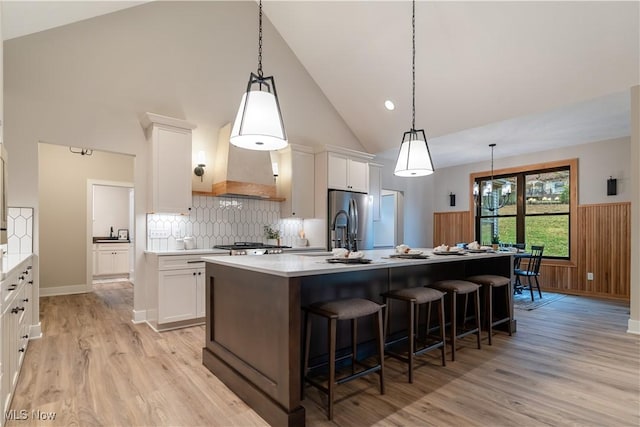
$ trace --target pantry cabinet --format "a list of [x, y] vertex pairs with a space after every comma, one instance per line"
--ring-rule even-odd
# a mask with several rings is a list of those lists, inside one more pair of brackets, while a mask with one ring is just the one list
[[33, 274], [31, 258], [30, 254], [10, 270], [1, 282], [2, 290], [1, 316], [0, 320], [1, 350], [0, 373], [1, 399], [3, 414], [9, 410], [12, 398], [29, 341], [32, 319], [33, 295]]
[[312, 149], [308, 147], [293, 144], [289, 144], [289, 147], [279, 152], [278, 163], [278, 168], [279, 174], [276, 180], [278, 197], [285, 198], [281, 205], [280, 216], [283, 218], [314, 218], [314, 154]]
[[146, 112], [140, 121], [147, 132], [147, 138], [150, 143], [149, 168], [148, 174], [149, 178], [148, 188], [147, 211], [151, 213], [166, 213], [187, 214], [191, 206], [192, 194], [192, 131], [196, 126], [186, 121]]

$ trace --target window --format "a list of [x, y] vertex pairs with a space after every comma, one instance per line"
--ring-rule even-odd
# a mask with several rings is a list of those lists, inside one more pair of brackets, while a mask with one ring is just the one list
[[472, 176], [477, 195], [474, 199], [476, 212], [475, 219], [475, 232], [477, 240], [483, 244], [491, 244], [493, 236], [498, 236], [499, 242], [504, 244], [524, 243], [528, 249], [532, 245], [545, 245], [544, 258], [570, 259], [571, 251], [571, 240], [572, 206], [575, 206], [575, 194], [572, 194], [572, 182], [577, 175], [577, 161], [564, 161], [547, 168], [537, 168], [542, 165], [508, 171], [498, 171], [493, 180], [486, 176]]

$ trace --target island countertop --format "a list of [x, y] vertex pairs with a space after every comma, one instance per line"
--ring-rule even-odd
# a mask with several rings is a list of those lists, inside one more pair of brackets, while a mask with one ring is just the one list
[[204, 261], [235, 268], [283, 277], [296, 277], [369, 270], [384, 268], [410, 266], [459, 261], [466, 259], [492, 258], [512, 255], [511, 252], [466, 253], [462, 255], [441, 255], [433, 253], [433, 249], [427, 248], [420, 248], [428, 258], [422, 259], [390, 258], [394, 253], [393, 249], [362, 250], [365, 259], [370, 259], [372, 263], [356, 263], [350, 264], [330, 263], [326, 260], [333, 257], [330, 255], [302, 254], [286, 254], [254, 256], [232, 256], [222, 257], [216, 256], [202, 257]]
[[[459, 279], [479, 274], [513, 275], [513, 253], [468, 253], [461, 255], [434, 255], [432, 249], [424, 249], [427, 259], [390, 258], [395, 249], [364, 250], [364, 257], [372, 261], [368, 264], [334, 264], [326, 261], [331, 257], [329, 252], [244, 256], [203, 256], [199, 258], [206, 262], [206, 274], [204, 279], [206, 312], [206, 337], [202, 363], [271, 425], [292, 427], [305, 426], [305, 409], [302, 403], [304, 337], [303, 326], [303, 308], [316, 302], [350, 298], [366, 298], [382, 304], [382, 294], [391, 290], [428, 285], [438, 280]], [[320, 365], [327, 360], [326, 334], [319, 322], [314, 322], [309, 354], [312, 366]], [[371, 351], [374, 333], [372, 328], [366, 323], [358, 327], [358, 348], [363, 355]], [[338, 327], [338, 350], [347, 351], [353, 345], [349, 337], [350, 322], [342, 322]], [[390, 314], [389, 335], [400, 334], [403, 326], [401, 309]]]

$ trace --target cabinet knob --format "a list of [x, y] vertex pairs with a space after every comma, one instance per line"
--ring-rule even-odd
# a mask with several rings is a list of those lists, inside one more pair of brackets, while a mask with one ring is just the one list
[[17, 279], [22, 280], [26, 279], [25, 278], [25, 277], [26, 276], [22, 275]]
[[29, 284], [33, 284], [33, 280], [29, 280], [31, 281], [28, 281]]
[[27, 335], [24, 335], [20, 338], [24, 339], [28, 339], [29, 337], [28, 333]]
[[26, 298], [21, 301], [25, 302], [28, 302], [29, 300], [29, 298]]
[[23, 347], [22, 347], [17, 351], [24, 353], [25, 352], [25, 348]]
[[199, 272], [196, 274], [200, 275], [203, 273]]
[[27, 270], [31, 270], [32, 268], [32, 266], [27, 266]]
[[191, 273], [195, 276], [196, 274], [196, 272]]
[[25, 311], [25, 307], [23, 306], [24, 307], [19, 307], [18, 306], [17, 311]]
[[12, 291], [16, 289], [17, 289], [17, 284], [13, 284], [8, 287], [8, 291]]
[[24, 275], [28, 274], [28, 272], [30, 271], [26, 270], [21, 273]]

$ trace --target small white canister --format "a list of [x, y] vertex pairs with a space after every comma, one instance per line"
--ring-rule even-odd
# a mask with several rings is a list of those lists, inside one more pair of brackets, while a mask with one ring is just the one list
[[175, 240], [176, 243], [175, 248], [177, 250], [184, 250], [185, 248], [185, 246], [184, 239], [180, 238]]
[[189, 236], [188, 237], [184, 237], [184, 249], [188, 250], [195, 249], [196, 247], [195, 237]]

